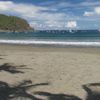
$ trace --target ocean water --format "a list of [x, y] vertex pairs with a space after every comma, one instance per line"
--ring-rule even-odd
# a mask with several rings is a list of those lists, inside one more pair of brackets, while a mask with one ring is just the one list
[[84, 30], [74, 31], [68, 32], [70, 31], [63, 31], [53, 30], [51, 31], [43, 31], [27, 32], [11, 33], [5, 32], [7, 33], [0, 33], [0, 43], [18, 44], [31, 44], [40, 45], [38, 44], [43, 45], [52, 45], [67, 46], [100, 46], [100, 31], [94, 30]]

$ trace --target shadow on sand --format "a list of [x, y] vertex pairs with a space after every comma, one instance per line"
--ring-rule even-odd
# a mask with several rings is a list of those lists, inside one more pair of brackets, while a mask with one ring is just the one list
[[36, 84], [32, 84], [32, 81], [30, 80], [26, 80], [16, 85], [12, 86], [11, 86], [5, 82], [0, 81], [0, 100], [43, 100], [36, 97], [29, 93], [28, 92], [29, 89], [34, 88], [38, 86], [44, 86], [50, 84], [48, 83], [42, 83]]
[[[48, 98], [46, 99], [48, 100], [83, 100], [78, 97], [74, 95], [62, 94], [63, 93], [57, 94], [48, 92], [38, 91], [33, 94], [29, 93], [29, 90], [36, 87], [41, 86], [45, 86], [50, 84], [48, 83], [42, 83], [36, 84], [32, 84], [32, 81], [30, 80], [25, 80], [15, 85], [9, 85], [8, 83], [1, 81], [0, 82], [0, 100], [44, 100], [42, 99], [37, 97], [37, 96], [42, 97], [40, 96]], [[87, 93], [86, 100], [100, 100], [100, 83], [92, 83], [90, 84], [86, 84], [82, 86], [83, 88], [86, 92]], [[23, 71], [20, 71], [20, 69], [31, 69], [29, 68], [25, 68], [25, 65], [17, 66], [15, 66], [9, 63], [4, 63], [4, 64], [0, 66], [0, 71], [5, 71], [11, 73], [11, 74], [24, 73]]]
[[0, 65], [0, 71], [4, 71], [8, 72], [12, 74], [21, 73], [25, 73], [22, 71], [19, 70], [21, 69], [28, 69], [30, 68], [25, 68], [25, 65], [15, 66], [9, 63], [5, 63], [2, 65]]
[[[85, 91], [86, 91], [87, 95], [85, 100], [100, 100], [100, 83], [89, 83], [91, 84], [87, 84], [82, 86]], [[61, 94], [55, 94], [47, 92], [42, 92], [38, 91], [40, 92], [35, 92], [35, 94], [42, 96], [44, 96], [48, 98], [48, 100], [83, 100], [78, 97], [73, 95]]]
[[100, 83], [92, 83], [84, 85], [83, 84], [83, 88], [87, 93], [87, 95], [86, 100], [100, 100]]
[[47, 100], [82, 100], [76, 96], [72, 95], [62, 94], [55, 94], [47, 92], [36, 92], [34, 93], [41, 96], [45, 96], [49, 99]]
[[0, 58], [0, 60], [1, 60], [5, 58]]

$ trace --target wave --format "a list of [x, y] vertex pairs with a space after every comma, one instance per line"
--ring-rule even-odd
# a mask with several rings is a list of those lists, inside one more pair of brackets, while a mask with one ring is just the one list
[[29, 44], [42, 45], [52, 45], [65, 46], [100, 46], [100, 42], [73, 42], [59, 41], [50, 41], [38, 40], [40, 41], [36, 40], [0, 40], [0, 43], [13, 44], [24, 44], [28, 45]]

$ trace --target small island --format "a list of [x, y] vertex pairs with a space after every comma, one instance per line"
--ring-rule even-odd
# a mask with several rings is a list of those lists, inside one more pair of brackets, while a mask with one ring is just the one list
[[26, 20], [16, 16], [9, 16], [2, 14], [0, 14], [0, 32], [29, 32], [34, 30], [28, 23]]

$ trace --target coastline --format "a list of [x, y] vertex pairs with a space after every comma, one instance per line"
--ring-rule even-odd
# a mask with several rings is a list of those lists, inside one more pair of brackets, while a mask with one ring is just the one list
[[83, 41], [78, 42], [80, 41], [58, 41], [44, 40], [11, 40], [7, 39], [9, 40], [5, 39], [6, 40], [2, 39], [0, 41], [1, 44], [8, 44], [21, 45], [32, 45], [36, 46], [34, 45], [39, 46], [45, 46], [58, 47], [100, 47], [100, 43], [99, 41], [95, 42], [97, 41], [92, 42], [86, 41], [85, 42]]
[[25, 50], [23, 49], [28, 50], [28, 49], [33, 50], [31, 49], [38, 51], [36, 50], [41, 51], [46, 51], [46, 50], [50, 52], [53, 51], [63, 51], [70, 50], [75, 51], [79, 50], [79, 52], [82, 48], [84, 53], [85, 50], [86, 51], [89, 53], [88, 51], [92, 52], [90, 51], [95, 52], [96, 50], [98, 54], [99, 52], [100, 47], [98, 46], [69, 46], [71, 45], [67, 46], [63, 46], [55, 45], [57, 46], [53, 45], [45, 45], [39, 44], [41, 45], [37, 44], [18, 44], [4, 43], [0, 43], [0, 48], [5, 47], [6, 48], [10, 48], [8, 49], [13, 48], [15, 49], [16, 48], [22, 49]]
[[41, 86], [34, 89], [32, 91], [36, 92], [37, 91], [41, 91], [53, 93], [63, 93], [68, 94], [75, 95], [81, 98], [84, 98], [86, 93], [82, 87], [82, 85], [89, 83], [98, 83], [100, 82], [99, 78], [100, 72], [100, 66], [99, 68], [100, 63], [99, 58], [100, 60], [100, 55], [99, 57], [100, 52], [100, 48], [93, 48], [87, 47], [89, 48], [78, 47], [80, 48], [74, 47], [68, 47], [64, 48], [54, 47], [49, 47], [26, 45], [20, 45], [4, 44], [0, 44], [0, 64], [1, 66], [7, 63], [10, 64], [18, 66], [22, 65], [26, 65], [25, 66], [26, 69], [21, 69], [26, 73], [21, 74], [17, 74], [12, 76], [10, 73], [5, 73], [7, 72], [3, 71], [0, 73], [0, 77], [1, 81], [6, 82], [10, 84], [15, 84], [22, 81], [23, 80], [32, 80], [33, 83], [49, 83], [49, 85], [43, 87]]
[[0, 28], [0, 33], [15, 33], [28, 32], [34, 32], [34, 30], [33, 29], [29, 30], [19, 30], [21, 31], [17, 30], [13, 31], [14, 30], [1, 30]]

